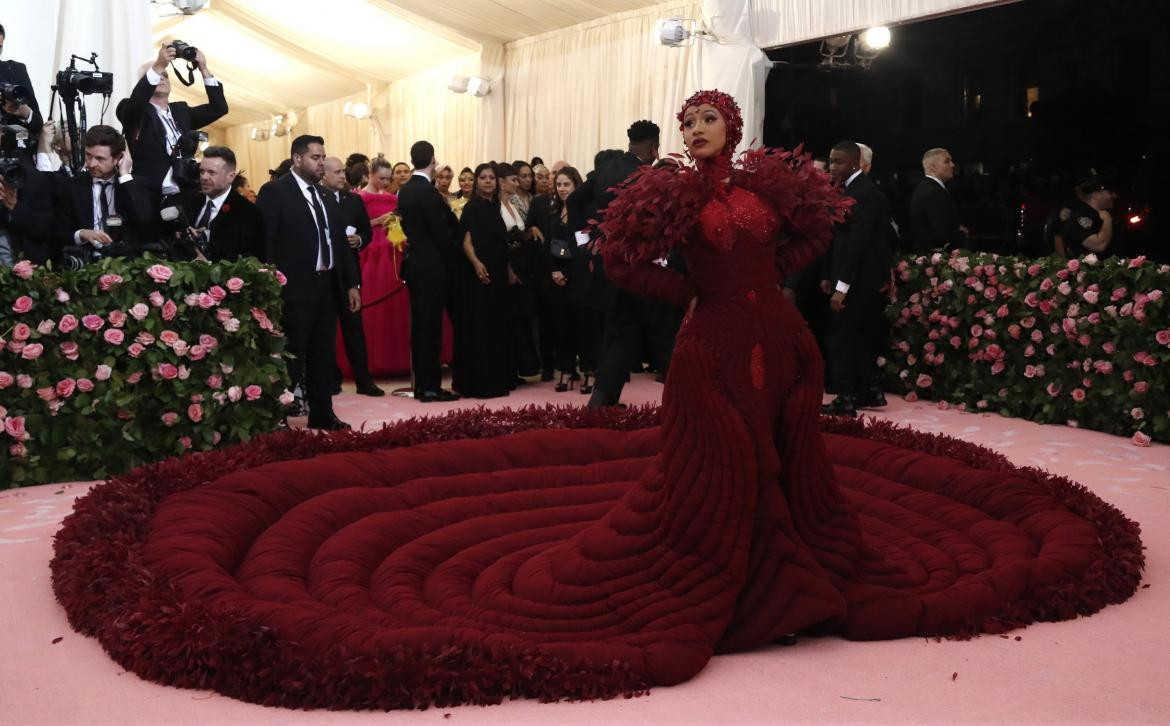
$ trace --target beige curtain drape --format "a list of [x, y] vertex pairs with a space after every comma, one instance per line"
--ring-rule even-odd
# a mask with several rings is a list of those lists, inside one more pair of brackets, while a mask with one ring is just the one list
[[679, 2], [628, 12], [507, 44], [505, 62], [505, 130], [506, 154], [509, 159], [528, 159], [537, 154], [550, 163], [563, 158], [584, 172], [592, 168], [594, 153], [603, 148], [626, 148], [625, 131], [634, 120], [650, 119], [662, 127], [663, 153], [682, 150], [675, 115], [686, 96], [695, 89], [696, 76], [691, 63], [696, 47], [668, 48], [650, 41], [655, 22], [668, 17], [699, 18], [698, 2]]

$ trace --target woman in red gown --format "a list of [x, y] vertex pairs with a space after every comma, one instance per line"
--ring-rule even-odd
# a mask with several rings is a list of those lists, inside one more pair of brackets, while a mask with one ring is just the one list
[[[799, 154], [760, 150], [730, 161], [741, 131], [738, 107], [725, 93], [703, 91], [687, 101], [679, 117], [694, 167], [640, 171], [619, 191], [602, 224], [606, 269], [621, 286], [688, 306], [664, 390], [659, 427], [637, 422], [636, 411], [468, 412], [357, 437], [274, 439], [193, 470], [184, 460], [139, 475], [148, 491], [173, 491], [130, 530], [149, 533], [131, 547], [122, 536], [94, 536], [110, 520], [109, 509], [87, 501], [59, 536], [54, 585], [76, 626], [96, 633], [120, 662], [154, 678], [275, 705], [342, 708], [389, 708], [503, 700], [508, 697], [606, 697], [684, 681], [698, 673], [715, 653], [763, 646], [792, 633], [810, 631], [863, 639], [998, 632], [1036, 620], [1068, 619], [1126, 599], [1139, 583], [1143, 562], [1137, 526], [1083, 489], [956, 441], [852, 421], [832, 421], [820, 432], [821, 365], [815, 341], [776, 283], [823, 248], [846, 207], [826, 176]], [[691, 275], [687, 279], [652, 263], [674, 244], [682, 244]], [[108, 559], [126, 558], [120, 571], [93, 553], [108, 539]], [[125, 510], [128, 484], [103, 496]]]

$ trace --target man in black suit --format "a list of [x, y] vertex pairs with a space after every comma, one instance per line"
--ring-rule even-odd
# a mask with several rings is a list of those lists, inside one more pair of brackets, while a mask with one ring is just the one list
[[264, 259], [266, 251], [266, 242], [263, 231], [263, 223], [259, 209], [236, 191], [232, 183], [236, 176], [236, 156], [230, 148], [214, 146], [205, 148], [200, 166], [200, 194], [189, 196], [185, 202], [186, 219], [192, 224], [191, 232], [205, 237], [206, 241], [202, 251], [197, 251], [196, 257], [213, 262], [226, 260], [233, 261], [245, 256]]
[[276, 266], [288, 280], [281, 293], [285, 304], [282, 325], [294, 358], [288, 366], [293, 385], [303, 382], [309, 407], [308, 427], [331, 430], [349, 429], [334, 413], [331, 400], [335, 365], [335, 338], [339, 303], [352, 311], [360, 309], [359, 281], [349, 253], [339, 209], [332, 195], [322, 193], [318, 186], [324, 172], [324, 141], [321, 137], [302, 135], [293, 140], [291, 148], [292, 172], [261, 187], [257, 201], [262, 216], [266, 243], [265, 259]]
[[0, 179], [0, 263], [9, 266], [18, 259], [27, 259], [35, 264], [43, 265], [53, 258], [56, 217], [53, 188], [49, 175], [27, 168], [22, 186], [6, 185]]
[[[156, 197], [180, 193], [181, 179], [176, 179], [174, 166], [177, 159], [193, 160], [198, 143], [189, 132], [209, 125], [228, 113], [223, 86], [212, 75], [201, 50], [196, 54], [196, 62], [202, 76], [209, 102], [192, 108], [183, 102], [169, 103], [170, 85], [167, 66], [175, 57], [174, 46], [163, 44], [152, 66], [147, 69], [132, 91], [130, 97], [119, 102], [115, 112], [122, 125], [141, 177]], [[185, 180], [187, 191], [194, 190], [196, 179]]]
[[138, 253], [145, 242], [152, 241], [148, 236], [153, 226], [154, 211], [142, 181], [132, 175], [133, 161], [122, 135], [110, 126], [101, 125], [88, 128], [82, 140], [85, 150], [85, 172], [69, 179], [62, 187], [62, 198], [58, 200], [58, 247], [72, 247], [71, 256], [87, 261], [94, 261], [104, 256], [121, 256]]
[[845, 222], [835, 225], [828, 261], [828, 275], [822, 285], [831, 291], [830, 306], [833, 316], [829, 341], [833, 379], [838, 391], [837, 399], [821, 408], [825, 414], [855, 416], [856, 409], [886, 405], [884, 397], [876, 383], [876, 363], [885, 329], [884, 312], [888, 300], [882, 291], [889, 282], [891, 259], [888, 231], [889, 212], [887, 199], [860, 169], [861, 152], [857, 144], [844, 140], [833, 147], [829, 160], [829, 172], [854, 201]]
[[910, 207], [911, 235], [914, 253], [920, 254], [939, 249], [952, 249], [960, 247], [965, 237], [966, 230], [961, 226], [958, 207], [946, 186], [955, 176], [955, 164], [949, 152], [941, 147], [926, 151], [922, 161], [925, 177], [918, 185], [912, 194]]
[[[28, 131], [28, 144], [25, 148], [30, 157], [43, 125], [43, 121], [27, 69], [24, 64], [13, 60], [0, 61], [0, 84], [8, 84], [21, 87], [27, 92], [22, 104], [19, 99], [5, 98], [0, 111], [0, 125], [19, 125]], [[2, 53], [6, 35], [4, 27], [0, 24], [0, 53]]]
[[[619, 403], [622, 391], [632, 369], [636, 366], [640, 369], [643, 339], [649, 340], [660, 377], [664, 376], [677, 327], [672, 332], [669, 320], [674, 314], [669, 304], [640, 297], [608, 283], [604, 294], [608, 299], [603, 338], [596, 379], [588, 405], [592, 407], [613, 406]], [[597, 169], [593, 182], [594, 196], [593, 203], [602, 217], [615, 194], [614, 189], [641, 167], [658, 159], [660, 128], [652, 122], [640, 119], [627, 129], [629, 144], [626, 152]]]
[[[322, 185], [326, 194], [333, 197], [338, 203], [341, 223], [344, 227], [350, 255], [360, 283], [361, 273], [359, 252], [372, 240], [372, 228], [362, 198], [347, 190], [346, 170], [343, 161], [336, 157], [326, 157]], [[384, 391], [375, 385], [368, 368], [368, 356], [362, 320], [361, 310], [351, 311], [346, 308], [339, 311], [339, 321], [347, 358], [354, 376], [357, 394], [375, 397], [384, 396]], [[340, 369], [336, 369], [334, 393], [340, 393]]]
[[414, 172], [409, 181], [399, 189], [397, 211], [402, 219], [402, 227], [408, 243], [402, 265], [402, 277], [408, 287], [411, 307], [411, 362], [415, 399], [423, 403], [458, 400], [458, 395], [441, 388], [440, 360], [442, 323], [458, 234], [458, 220], [433, 183], [433, 175], [436, 164], [434, 147], [427, 141], [419, 141], [412, 145], [410, 154]]

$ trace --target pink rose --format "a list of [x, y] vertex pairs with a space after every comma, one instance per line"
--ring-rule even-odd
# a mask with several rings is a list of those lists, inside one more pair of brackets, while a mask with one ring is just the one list
[[27, 454], [27, 447], [22, 443], [17, 442], [9, 446], [9, 451], [10, 455], [15, 458], [24, 458]]
[[274, 274], [277, 280], [281, 286], [285, 286], [287, 283], [287, 277], [283, 273], [278, 270], [274, 270]]
[[207, 291], [211, 298], [217, 303], [221, 301], [227, 296], [227, 292], [221, 287], [217, 285], [213, 286]]
[[1067, 282], [1062, 282], [1057, 288], [1059, 293], [1064, 296], [1068, 296], [1072, 290], [1071, 285]]
[[245, 285], [245, 283], [241, 278], [233, 277], [226, 281], [227, 290], [232, 293], [239, 293]]
[[114, 274], [106, 274], [99, 277], [99, 286], [102, 291], [107, 291], [123, 281], [123, 279], [120, 275]]
[[1127, 382], [1132, 382], [1135, 376], [1133, 370], [1123, 370], [1122, 375], [1123, 379]]
[[55, 297], [57, 301], [62, 303], [69, 302], [70, 298], [69, 294], [61, 288], [57, 288], [55, 291]]
[[1061, 390], [1061, 384], [1054, 382], [1048, 384], [1046, 390], [1050, 396], [1054, 397], [1058, 396]]
[[942, 400], [937, 403], [938, 409], [943, 410], [949, 410], [950, 406], [949, 401]]
[[145, 349], [141, 343], [135, 342], [129, 345], [127, 349], [128, 354], [133, 358], [138, 358]]
[[[912, 403], [920, 400], [916, 392], [912, 391], [904, 395], [904, 400]], [[290, 404], [293, 397], [291, 393], [285, 392], [289, 394]], [[282, 394], [282, 404], [284, 397]]]
[[99, 330], [105, 325], [105, 321], [102, 317], [92, 314], [82, 317], [82, 325], [88, 330], [95, 332]]
[[216, 306], [216, 300], [210, 295], [206, 293], [200, 293], [197, 297], [197, 303], [200, 308], [207, 309]]
[[77, 379], [77, 389], [85, 393], [91, 392], [94, 389], [95, 385], [92, 380], [85, 378]]
[[157, 307], [161, 307], [164, 303], [164, 297], [158, 290], [150, 292], [148, 299], [152, 306]]
[[55, 387], [50, 386], [37, 389], [36, 392], [39, 398], [46, 402], [51, 402], [57, 398]]
[[1134, 269], [1143, 265], [1146, 261], [1146, 256], [1143, 255], [1132, 258], [1129, 262], [1128, 266], [1130, 269]]
[[1083, 293], [1082, 298], [1088, 303], [1093, 304], [1097, 304], [1099, 296], [1098, 292], [1090, 289]]
[[144, 330], [139, 332], [136, 337], [136, 341], [143, 346], [151, 346], [156, 340], [155, 336]]
[[245, 387], [245, 395], [248, 401], [253, 401], [259, 399], [262, 394], [262, 390], [260, 386], [253, 384]]
[[1148, 391], [1149, 387], [1148, 382], [1144, 381], [1136, 381], [1133, 386], [1133, 391], [1138, 394], [1144, 394]]
[[201, 334], [199, 338], [199, 344], [209, 350], [216, 348], [218, 344], [217, 339], [210, 335], [206, 334]]
[[15, 341], [25, 341], [31, 336], [31, 329], [26, 323], [17, 323], [13, 328], [12, 334]]
[[202, 406], [197, 403], [193, 403], [188, 407], [187, 412], [188, 418], [193, 422], [197, 423], [202, 420], [203, 414]]
[[1120, 316], [1125, 317], [1131, 315], [1134, 307], [1133, 303], [1127, 303], [1121, 307], [1120, 312]]
[[184, 451], [189, 450], [192, 446], [192, 440], [188, 436], [180, 437], [179, 442], [180, 448]]
[[112, 345], [121, 345], [124, 339], [124, 334], [122, 330], [115, 328], [110, 328], [105, 331], [104, 338], [106, 342]]
[[148, 268], [146, 272], [156, 283], [164, 283], [170, 280], [174, 272], [167, 266], [160, 264], [155, 264]]
[[1116, 348], [1115, 344], [1111, 341], [1107, 341], [1102, 344], [1102, 350], [1107, 354], [1112, 354], [1115, 352]]
[[34, 302], [32, 298], [26, 295], [22, 295], [16, 299], [12, 306], [13, 311], [18, 314], [24, 314], [29, 312], [34, 306]]
[[1032, 357], [1035, 353], [1035, 349], [1033, 345], [1029, 345], [1025, 347], [1024, 353], [1025, 357]]
[[1067, 269], [1072, 272], [1077, 272], [1080, 267], [1080, 261], [1075, 258], [1068, 260]]
[[77, 329], [79, 325], [78, 319], [73, 314], [67, 314], [62, 316], [58, 324], [58, 330], [62, 333], [70, 333]]
[[1040, 289], [1042, 292], [1046, 292], [1052, 289], [1055, 285], [1051, 278], [1045, 278], [1040, 285]]
[[178, 369], [174, 364], [168, 363], [163, 363], [158, 366], [159, 374], [163, 379], [172, 380], [178, 377]]
[[13, 272], [19, 277], [26, 280], [30, 279], [33, 275], [34, 267], [30, 261], [26, 260], [21, 260], [12, 267]]
[[140, 302], [131, 307], [130, 314], [135, 320], [140, 321], [146, 318], [149, 313], [149, 309], [147, 305]]
[[1082, 334], [1077, 338], [1079, 345], [1086, 347], [1090, 346], [1092, 342], [1091, 337], [1087, 334]]
[[43, 352], [43, 345], [38, 343], [32, 343], [25, 346], [21, 352], [21, 357], [26, 360], [35, 360], [39, 358]]
[[56, 392], [59, 397], [64, 398], [70, 397], [74, 392], [76, 388], [76, 380], [68, 377], [63, 379], [56, 384]]
[[1075, 388], [1070, 394], [1074, 401], [1079, 403], [1084, 401], [1086, 397], [1086, 393], [1083, 389], [1079, 388]]
[[240, 327], [240, 321], [235, 317], [229, 319], [223, 323], [224, 329], [228, 332], [237, 332]]
[[221, 308], [216, 311], [216, 318], [220, 323], [224, 322], [232, 317], [232, 311], [227, 308]]
[[55, 326], [55, 322], [51, 320], [44, 320], [37, 326], [38, 333], [45, 335], [51, 334]]
[[102, 381], [108, 380], [112, 374], [112, 369], [109, 365], [103, 364], [99, 364], [95, 370], [94, 376], [97, 380]]
[[242, 396], [242, 389], [238, 386], [232, 386], [227, 390], [228, 399], [233, 402], [239, 401]]
[[1110, 375], [1113, 371], [1113, 365], [1111, 362], [1098, 360], [1093, 363], [1093, 368], [1099, 373], [1103, 375]]
[[15, 380], [13, 376], [9, 372], [0, 371], [0, 389], [4, 389], [9, 387], [13, 384]]
[[1030, 365], [1026, 365], [1024, 372], [1024, 376], [1029, 379], [1035, 378], [1036, 374], [1035, 370], [1036, 370], [1035, 366], [1028, 364]]
[[1142, 420], [1144, 417], [1144, 410], [1139, 407], [1133, 407], [1130, 412], [1131, 417], [1136, 420]]
[[1001, 360], [995, 362], [991, 368], [991, 373], [994, 375], [998, 375], [1004, 371], [1006, 367], [1005, 363]]
[[1011, 324], [1008, 328], [1008, 332], [1010, 337], [1014, 339], [1019, 339], [1021, 335], [1021, 329], [1019, 325], [1015, 324]]
[[60, 344], [60, 351], [65, 358], [72, 361], [78, 360], [79, 356], [79, 345], [75, 342], [67, 341]]
[[1127, 296], [1128, 292], [1127, 287], [1118, 287], [1113, 290], [1111, 296], [1111, 301], [1119, 301]]
[[952, 336], [949, 341], [952, 346], [957, 349], [962, 345], [962, 339], [958, 336]]
[[21, 416], [15, 416], [4, 419], [4, 431], [10, 437], [18, 441], [22, 441], [29, 438], [25, 426], [25, 417]]
[[199, 295], [196, 293], [188, 293], [183, 299], [185, 304], [189, 307], [193, 307], [197, 305], [199, 301]]
[[1132, 440], [1134, 444], [1141, 447], [1148, 447], [1151, 442], [1151, 437], [1143, 432], [1139, 431], [1134, 433]]
[[130, 384], [137, 384], [141, 379], [143, 374], [142, 371], [136, 371], [126, 378], [126, 381]]
[[169, 427], [173, 427], [179, 420], [179, 415], [174, 412], [165, 412], [161, 417], [162, 422]]
[[923, 373], [918, 376], [916, 382], [916, 386], [920, 388], [926, 388], [931, 386], [933, 381], [931, 376], [927, 374]]
[[188, 352], [188, 357], [193, 361], [197, 361], [201, 360], [206, 356], [207, 352], [203, 346], [198, 344], [191, 346]]
[[1042, 341], [1043, 337], [1043, 333], [1039, 330], [1033, 330], [1030, 336], [1032, 341], [1038, 343]]
[[187, 342], [180, 339], [173, 344], [172, 349], [177, 356], [181, 357], [186, 355], [189, 350], [189, 346]]
[[169, 329], [165, 329], [159, 334], [159, 338], [163, 343], [169, 347], [174, 345], [180, 338], [178, 333]]
[[206, 380], [208, 386], [213, 389], [217, 389], [221, 388], [222, 384], [222, 378], [219, 374], [214, 374], [209, 376]]
[[1157, 332], [1155, 336], [1157, 342], [1162, 345], [1166, 346], [1170, 346], [1170, 329], [1164, 329]]
[[171, 300], [166, 300], [162, 307], [162, 318], [168, 321], [173, 319], [177, 313], [177, 305]]
[[220, 363], [220, 369], [224, 375], [229, 375], [234, 371], [234, 367], [225, 363]]
[[1095, 326], [1100, 324], [1101, 320], [1101, 315], [1097, 312], [1093, 312], [1086, 318], [1090, 324]]
[[1159, 289], [1155, 289], [1148, 294], [1148, 301], [1156, 301], [1160, 300], [1163, 296], [1163, 292]]
[[1152, 366], [1156, 365], [1156, 360], [1148, 352], [1140, 351], [1132, 356], [1136, 363], [1137, 362], [1148, 366]]
[[285, 406], [291, 405], [295, 399], [295, 397], [293, 393], [286, 388], [280, 395], [278, 399], [281, 404]]
[[1028, 266], [1027, 271], [1028, 275], [1033, 277], [1039, 274], [1041, 267], [1039, 264], [1034, 263]]

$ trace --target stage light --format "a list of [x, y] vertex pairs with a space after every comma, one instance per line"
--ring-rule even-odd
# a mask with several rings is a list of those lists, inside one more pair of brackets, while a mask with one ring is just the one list
[[448, 85], [448, 89], [453, 92], [459, 94], [467, 92], [469, 84], [469, 78], [465, 76], [453, 76]]
[[468, 80], [467, 87], [467, 92], [477, 97], [483, 97], [487, 95], [491, 92], [491, 84], [489, 80], [478, 77], [473, 77]]
[[250, 132], [250, 139], [254, 141], [265, 141], [269, 139], [269, 131], [258, 127], [253, 127]]
[[669, 47], [678, 47], [692, 43], [695, 20], [684, 20], [675, 18], [659, 20], [655, 23], [652, 35], [653, 42]]
[[891, 40], [891, 33], [888, 27], [884, 26], [876, 26], [863, 32], [860, 37], [860, 46], [863, 50], [875, 53], [889, 47]]
[[1139, 225], [1143, 221], [1143, 217], [1139, 214], [1133, 214], [1128, 219], [1129, 224], [1134, 225]]
[[349, 101], [344, 104], [343, 111], [345, 116], [357, 119], [366, 119], [371, 117], [371, 110], [368, 104], [361, 102], [357, 102]]

